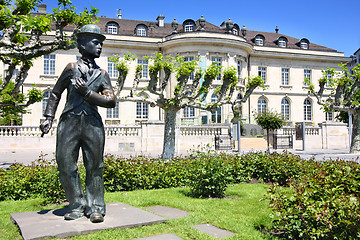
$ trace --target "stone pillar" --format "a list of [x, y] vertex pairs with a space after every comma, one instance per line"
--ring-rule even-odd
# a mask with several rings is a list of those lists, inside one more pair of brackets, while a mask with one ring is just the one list
[[320, 124], [319, 124], [321, 128], [322, 134], [322, 148], [325, 149], [348, 149], [349, 147], [349, 141], [348, 128], [346, 124], [341, 122], [335, 122], [327, 121]]

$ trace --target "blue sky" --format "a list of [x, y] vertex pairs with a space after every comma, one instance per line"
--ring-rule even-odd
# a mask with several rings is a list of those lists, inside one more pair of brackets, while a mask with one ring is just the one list
[[[98, 8], [99, 12], [98, 16], [116, 17], [116, 9], [122, 9], [122, 14], [124, 19], [131, 19], [151, 21], [155, 21], [159, 14], [164, 14], [166, 23], [171, 23], [175, 17], [179, 23], [187, 19], [192, 19], [197, 20], [203, 15], [206, 20], [218, 26], [224, 21], [230, 18], [241, 27], [244, 25], [250, 30], [273, 32], [277, 25], [280, 29], [279, 33], [300, 39], [307, 38], [310, 42], [332, 48], [344, 53], [347, 57], [351, 55], [360, 48], [360, 0], [347, 0], [343, 2], [334, 0], [312, 0], [290, 1], [275, 1], [263, 0], [251, 1], [247, 0], [221, 1], [198, 0], [194, 1], [148, 0], [137, 0], [133, 1], [123, 0], [73, 0], [74, 6], [79, 10], [83, 10], [84, 7], [90, 8], [92, 6]], [[49, 10], [57, 6], [57, 0], [43, 0], [43, 3], [47, 4]]]

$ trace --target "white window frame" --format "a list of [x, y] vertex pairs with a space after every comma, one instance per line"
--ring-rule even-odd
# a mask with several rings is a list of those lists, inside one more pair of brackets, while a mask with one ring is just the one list
[[286, 121], [289, 121], [290, 119], [290, 106], [291, 108], [289, 100], [285, 98], [283, 98], [281, 102], [281, 113], [283, 117]]
[[258, 46], [264, 46], [264, 41], [263, 37], [259, 36], [256, 36], [255, 39], [255, 45]]
[[266, 67], [258, 67], [258, 75], [262, 77], [261, 78], [265, 81], [263, 82], [266, 83], [266, 74], [267, 70]]
[[192, 22], [186, 22], [184, 26], [184, 32], [193, 32], [194, 30], [194, 23]]
[[258, 113], [261, 113], [266, 111], [267, 107], [267, 103], [266, 99], [265, 99], [261, 97], [261, 98], [258, 99]]
[[[221, 57], [213, 56], [212, 59], [212, 63], [215, 62], [216, 62], [218, 66], [222, 66], [222, 59]], [[222, 80], [222, 75], [220, 71], [219, 75], [214, 79], [219, 81]]]
[[[216, 110], [211, 112], [211, 122], [214, 123], [222, 123], [222, 108], [221, 106]], [[217, 101], [217, 98], [215, 94], [212, 94], [211, 98], [211, 102], [213, 103]]]
[[334, 115], [332, 111], [330, 112], [325, 112], [325, 120], [328, 121], [333, 121], [334, 117]]
[[144, 60], [138, 59], [138, 65], [142, 65], [142, 74], [141, 78], [144, 79], [149, 79], [148, 63], [148, 60]]
[[106, 111], [106, 118], [109, 119], [119, 119], [119, 103], [117, 102], [115, 107], [113, 108], [107, 108]]
[[304, 82], [304, 86], [308, 86], [309, 84], [306, 83], [305, 80], [308, 78], [310, 82], [312, 81], [311, 76], [312, 75], [312, 71], [308, 69], [304, 69]]
[[281, 70], [281, 74], [282, 78], [281, 76], [282, 81], [281, 84], [285, 86], [288, 85], [289, 85], [289, 77], [290, 69], [288, 68], [282, 68]]
[[237, 60], [237, 76], [239, 80], [241, 78], [242, 68], [242, 64], [241, 60]]
[[108, 58], [108, 73], [110, 78], [118, 78], [119, 74], [118, 70], [115, 67], [115, 63], [113, 62]]
[[[190, 62], [194, 60], [195, 58], [192, 56], [185, 56], [184, 58], [184, 62]], [[192, 72], [189, 77], [189, 80], [194, 80], [195, 76], [195, 74], [196, 73]]]
[[305, 99], [303, 104], [304, 108], [304, 121], [312, 121], [312, 104], [310, 100], [309, 99]]
[[309, 45], [307, 41], [303, 40], [301, 41], [300, 42], [300, 48], [303, 49], [308, 49], [309, 47]]
[[149, 117], [149, 104], [141, 102], [137, 102], [136, 105], [136, 119], [148, 119]]
[[118, 32], [118, 28], [117, 24], [113, 23], [109, 23], [107, 27], [107, 33], [110, 34], [117, 34]]
[[44, 55], [44, 75], [55, 75], [55, 70], [56, 56], [54, 55]]
[[287, 46], [287, 42], [285, 38], [280, 38], [278, 41], [278, 46], [284, 48], [288, 47]]
[[147, 31], [146, 27], [141, 25], [142, 26], [138, 26], [136, 32], [137, 32], [137, 36], [147, 36]]

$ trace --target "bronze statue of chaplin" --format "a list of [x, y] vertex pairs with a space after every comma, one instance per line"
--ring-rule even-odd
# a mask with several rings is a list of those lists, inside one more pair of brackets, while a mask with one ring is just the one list
[[[85, 216], [89, 217], [91, 222], [95, 223], [104, 221], [105, 211], [104, 195], [103, 172], [103, 158], [105, 135], [102, 120], [97, 110], [97, 106], [109, 108], [115, 107], [116, 100], [109, 76], [107, 72], [99, 68], [94, 59], [100, 57], [103, 43], [105, 37], [98, 26], [90, 24], [82, 27], [78, 35], [78, 49], [82, 56], [76, 63], [69, 63], [64, 70], [55, 85], [51, 93], [44, 115], [46, 119], [40, 126], [43, 133], [48, 133], [51, 127], [60, 98], [65, 89], [67, 90], [66, 104], [59, 121], [57, 128], [56, 151], [56, 160], [58, 165], [59, 177], [67, 198], [71, 212], [64, 216], [64, 220], [74, 220]], [[86, 196], [81, 185], [77, 164], [80, 147], [82, 151], [83, 159], [86, 170]]]

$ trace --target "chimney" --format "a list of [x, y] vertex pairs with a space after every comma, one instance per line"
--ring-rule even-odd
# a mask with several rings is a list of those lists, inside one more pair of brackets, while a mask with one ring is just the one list
[[38, 13], [42, 14], [46, 14], [46, 8], [47, 8], [46, 4], [40, 4], [38, 7]]
[[118, 13], [117, 14], [118, 19], [122, 19], [122, 9], [117, 9]]
[[161, 14], [157, 17], [156, 21], [157, 19], [157, 23], [159, 27], [164, 27], [164, 20], [165, 16]]
[[279, 31], [279, 30], [278, 26], [276, 26], [275, 31], [277, 34]]

